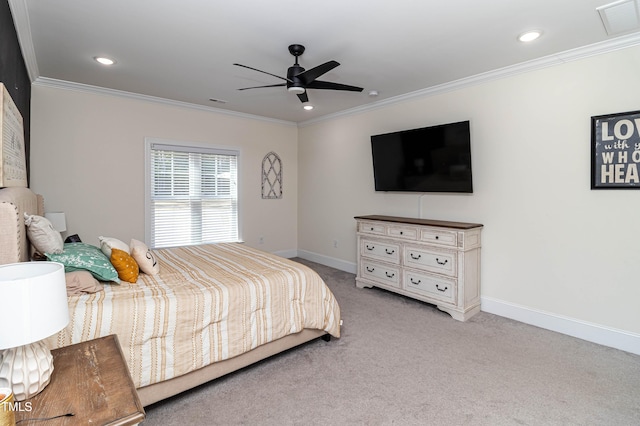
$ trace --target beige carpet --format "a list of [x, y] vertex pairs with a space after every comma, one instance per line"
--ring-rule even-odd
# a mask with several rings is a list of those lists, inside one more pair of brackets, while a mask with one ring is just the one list
[[166, 401], [146, 407], [148, 425], [476, 425], [640, 425], [640, 356], [605, 347], [482, 312], [465, 323], [456, 321], [433, 306], [377, 289], [356, 289], [354, 275], [299, 259], [320, 273], [339, 300], [344, 322], [341, 339], [314, 341]]

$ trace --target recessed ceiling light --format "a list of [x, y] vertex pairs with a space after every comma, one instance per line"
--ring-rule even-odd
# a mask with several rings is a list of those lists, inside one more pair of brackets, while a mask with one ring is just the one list
[[112, 65], [116, 62], [115, 61], [109, 58], [105, 57], [94, 57], [94, 61], [95, 60], [101, 64], [106, 65]]
[[542, 32], [539, 30], [532, 30], [521, 34], [518, 36], [518, 40], [522, 42], [530, 42], [535, 40], [541, 36]]
[[309, 104], [305, 104], [303, 105], [303, 109], [304, 109], [308, 111], [313, 109], [314, 108], [313, 105]]

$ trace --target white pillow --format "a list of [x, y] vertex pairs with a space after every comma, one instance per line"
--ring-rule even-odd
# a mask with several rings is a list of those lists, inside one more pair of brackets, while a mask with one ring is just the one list
[[118, 249], [130, 254], [130, 250], [128, 245], [122, 241], [115, 238], [107, 237], [100, 236], [99, 238], [101, 251], [110, 259], [112, 250], [114, 248]]
[[44, 217], [36, 215], [29, 215], [24, 212], [25, 224], [27, 227], [27, 235], [29, 240], [39, 254], [51, 253], [56, 254], [62, 253], [63, 249], [63, 240], [61, 234], [56, 230], [54, 228], [50, 221]]
[[146, 244], [138, 240], [132, 239], [130, 245], [131, 251], [131, 255], [138, 264], [141, 271], [145, 273], [151, 275], [156, 275], [159, 271], [159, 264], [155, 256]]

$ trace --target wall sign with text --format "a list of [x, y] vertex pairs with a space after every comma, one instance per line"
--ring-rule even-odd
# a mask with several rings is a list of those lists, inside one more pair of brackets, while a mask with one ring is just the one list
[[0, 187], [28, 187], [26, 167], [26, 159], [23, 120], [22, 116], [20, 112], [3, 83], [0, 83], [0, 135], [1, 139], [0, 150]]
[[592, 117], [592, 155], [591, 178], [591, 189], [640, 189], [640, 111], [629, 112], [598, 116]]

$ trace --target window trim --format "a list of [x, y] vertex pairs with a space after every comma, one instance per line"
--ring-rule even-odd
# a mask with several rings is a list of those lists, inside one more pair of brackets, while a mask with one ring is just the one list
[[150, 218], [151, 212], [151, 152], [153, 144], [158, 144], [178, 150], [194, 152], [202, 152], [232, 155], [237, 155], [237, 197], [238, 242], [243, 242], [242, 211], [241, 198], [242, 184], [242, 167], [241, 163], [242, 157], [242, 152], [241, 148], [237, 147], [197, 142], [182, 141], [150, 137], [145, 137], [144, 151], [145, 163], [144, 171], [145, 193], [144, 208], [145, 240], [148, 245], [151, 240], [151, 222]]

